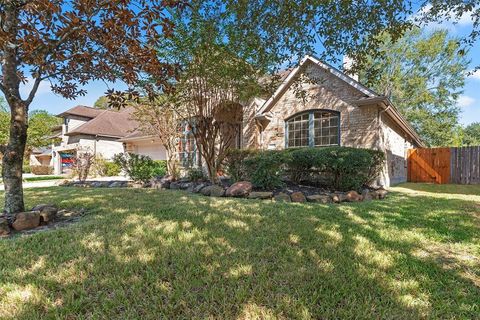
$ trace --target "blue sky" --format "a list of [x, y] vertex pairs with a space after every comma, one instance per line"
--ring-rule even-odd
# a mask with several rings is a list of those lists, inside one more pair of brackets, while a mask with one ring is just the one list
[[[103, 82], [97, 81], [90, 83], [84, 87], [87, 91], [86, 96], [79, 97], [75, 100], [68, 100], [51, 93], [49, 83], [47, 82], [42, 83], [36, 96], [31, 106], [31, 110], [40, 109], [44, 109], [54, 114], [58, 114], [67, 109], [77, 105], [83, 105], [92, 106], [96, 99], [105, 93], [108, 88], [125, 89], [125, 85], [121, 83], [111, 83], [107, 84]], [[462, 111], [460, 119], [461, 123], [465, 125], [474, 122], [480, 122], [480, 69], [473, 75], [468, 77], [465, 85], [464, 92], [460, 98], [458, 104]], [[436, 28], [441, 28], [448, 29], [452, 36], [464, 36], [470, 32], [472, 27], [472, 20], [470, 16], [466, 15], [460, 19], [458, 24], [453, 24], [449, 22], [429, 25], [425, 28], [432, 30]], [[470, 70], [475, 66], [480, 65], [480, 44], [478, 41], [470, 51], [468, 58], [471, 59], [471, 63]], [[24, 93], [30, 87], [27, 83]]]

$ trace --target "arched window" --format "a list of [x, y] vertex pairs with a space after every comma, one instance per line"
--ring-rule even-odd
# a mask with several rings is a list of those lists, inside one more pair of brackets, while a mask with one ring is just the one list
[[338, 112], [326, 110], [311, 110], [293, 116], [286, 121], [286, 148], [299, 147], [331, 146], [340, 144], [340, 116]]

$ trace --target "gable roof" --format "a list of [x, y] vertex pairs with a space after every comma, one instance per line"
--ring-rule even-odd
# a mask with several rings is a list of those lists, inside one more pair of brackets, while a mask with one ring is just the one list
[[68, 136], [78, 135], [82, 134], [116, 138], [123, 138], [138, 127], [137, 122], [131, 119], [132, 108], [128, 108], [121, 111], [101, 110], [100, 114], [91, 120], [65, 134]]
[[85, 106], [81, 105], [78, 105], [57, 115], [59, 117], [64, 117], [68, 115], [72, 115], [77, 116], [89, 118], [94, 118], [103, 112], [104, 110], [99, 109]]
[[350, 102], [358, 106], [366, 105], [367, 103], [379, 103], [383, 107], [385, 111], [419, 146], [425, 146], [425, 144], [408, 122], [388, 98], [380, 95], [362, 84], [356, 80], [330, 65], [321, 61], [317, 58], [309, 55], [306, 55], [300, 62], [298, 66], [291, 71], [274, 93], [263, 105], [259, 111], [257, 117], [263, 117], [270, 112], [273, 107], [290, 87], [297, 76], [302, 72], [305, 65], [309, 62], [325, 70], [365, 95], [364, 98]]

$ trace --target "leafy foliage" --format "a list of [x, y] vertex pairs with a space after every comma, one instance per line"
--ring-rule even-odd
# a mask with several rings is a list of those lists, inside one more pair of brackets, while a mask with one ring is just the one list
[[257, 155], [260, 151], [256, 149], [228, 149], [225, 160], [225, 166], [227, 173], [233, 181], [241, 181], [249, 179], [248, 173], [248, 169], [245, 163], [245, 160], [250, 157]]
[[118, 164], [122, 169], [132, 180], [140, 182], [148, 182], [152, 177], [157, 176], [164, 176], [166, 173], [166, 161], [154, 161], [149, 157], [144, 155], [140, 155], [131, 153], [121, 153], [114, 156], [114, 162]]
[[256, 187], [264, 189], [271, 189], [282, 185], [282, 179], [285, 174], [294, 182], [309, 185], [326, 187], [335, 190], [358, 190], [363, 186], [372, 183], [378, 176], [384, 164], [385, 157], [384, 152], [367, 149], [344, 147], [325, 147], [323, 148], [308, 148], [288, 149], [280, 151], [261, 151], [253, 152], [249, 150], [230, 151], [226, 161], [227, 172], [236, 180], [250, 180]]
[[472, 123], [465, 127], [463, 131], [463, 145], [468, 146], [480, 146], [480, 122], [475, 122], [477, 123]]
[[278, 151], [263, 151], [251, 157], [247, 157], [245, 160], [245, 164], [250, 180], [255, 187], [268, 190], [283, 186], [282, 178], [284, 170], [283, 164], [284, 162], [284, 158], [282, 153]]
[[[49, 146], [51, 142], [52, 127], [62, 124], [60, 119], [44, 110], [35, 110], [29, 113], [29, 121], [28, 134], [26, 146], [26, 150], [29, 152], [35, 148]], [[0, 107], [0, 144], [4, 144], [8, 141], [10, 122], [10, 111]]]
[[390, 98], [400, 111], [413, 126], [428, 145], [435, 146], [445, 146], [455, 144], [458, 126], [458, 117], [461, 109], [457, 106], [457, 100], [463, 89], [468, 61], [459, 51], [459, 38], [449, 37], [447, 30], [438, 30], [431, 33], [424, 32], [416, 27], [395, 43], [388, 34], [383, 33], [377, 38], [381, 43], [378, 48], [367, 61], [360, 73], [360, 79], [380, 93]]
[[205, 175], [202, 170], [201, 168], [189, 168], [187, 174], [188, 179], [195, 182], [204, 180], [205, 179]]

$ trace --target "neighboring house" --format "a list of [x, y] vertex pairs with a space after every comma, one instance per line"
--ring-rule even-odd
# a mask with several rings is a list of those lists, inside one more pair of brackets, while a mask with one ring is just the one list
[[[132, 109], [128, 108], [118, 111], [108, 110], [104, 110], [83, 106], [76, 106], [58, 115], [59, 117], [63, 118], [63, 125], [52, 138], [58, 141], [54, 143], [51, 150], [42, 152], [51, 154], [49, 163], [53, 168], [55, 174], [68, 173], [71, 168], [73, 158], [79, 150], [91, 152], [97, 157], [101, 157], [107, 160], [111, 160], [115, 154], [121, 153], [125, 152], [126, 145], [121, 139], [126, 137], [133, 132], [139, 125], [131, 119], [131, 113]], [[151, 149], [160, 149], [164, 147], [155, 139], [135, 141], [131, 144], [135, 150], [135, 142], [142, 146], [137, 149], [137, 153], [141, 154], [147, 150], [147, 146]], [[161, 152], [145, 153], [156, 160], [166, 159]], [[46, 163], [45, 159], [42, 163]]]
[[[311, 56], [306, 56], [295, 69], [291, 71], [276, 91], [268, 100], [254, 99], [244, 110], [243, 133], [243, 148], [278, 149], [297, 147], [319, 147], [336, 145], [381, 150], [386, 152], [386, 164], [378, 183], [387, 186], [405, 181], [407, 177], [407, 163], [406, 159], [407, 149], [414, 147], [424, 146], [422, 140], [389, 100], [364, 86], [353, 78]], [[298, 97], [298, 82], [300, 82], [301, 91], [308, 96], [305, 100]]]

